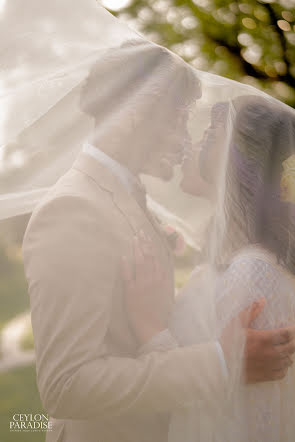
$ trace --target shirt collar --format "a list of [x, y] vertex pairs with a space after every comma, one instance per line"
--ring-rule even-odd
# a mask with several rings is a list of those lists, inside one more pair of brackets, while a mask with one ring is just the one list
[[127, 167], [121, 164], [112, 158], [102, 151], [97, 147], [87, 142], [83, 147], [83, 152], [89, 155], [98, 161], [112, 171], [114, 175], [118, 178], [131, 194], [138, 185], [139, 179], [131, 173]]

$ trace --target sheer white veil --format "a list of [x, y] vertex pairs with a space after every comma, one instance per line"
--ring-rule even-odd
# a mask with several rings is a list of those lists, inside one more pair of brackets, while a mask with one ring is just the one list
[[[161, 161], [161, 155], [169, 150], [173, 152], [175, 146], [190, 153], [198, 149], [205, 130], [210, 124], [212, 106], [219, 102], [229, 102], [236, 96], [261, 93], [251, 88], [217, 76], [195, 70], [172, 52], [147, 40], [121, 23], [93, 0], [76, 1], [74, 9], [70, 0], [43, 2], [29, 0], [24, 9], [18, 0], [4, 2], [2, 6], [1, 48], [0, 121], [1, 128], [0, 151], [0, 219], [31, 212], [38, 202], [63, 173], [69, 169], [86, 141], [93, 140], [100, 145], [109, 145], [108, 149], [127, 150], [126, 146], [134, 145], [134, 155], [142, 154], [142, 143], [148, 143], [151, 148], [147, 162]], [[203, 226], [208, 217], [208, 203], [182, 191], [179, 184], [181, 174], [177, 165], [173, 180], [146, 179], [152, 200], [151, 205], [163, 216], [179, 225], [188, 242], [196, 245], [196, 230]], [[222, 143], [230, 139], [234, 116], [230, 113], [226, 121]], [[195, 203], [203, 206], [202, 214], [196, 216]]]
[[[278, 166], [269, 185], [276, 186], [259, 228], [268, 226], [268, 241], [275, 236], [278, 256], [292, 272], [295, 261], [293, 223], [295, 196], [295, 143], [294, 110], [252, 87], [195, 69], [169, 50], [149, 41], [117, 20], [94, 0], [25, 0], [7, 0], [1, 3], [0, 56], [1, 69], [0, 90], [0, 220], [31, 213], [46, 193], [71, 166], [87, 141], [120, 158], [127, 157], [136, 164], [144, 159], [144, 166], [140, 171], [147, 190], [150, 208], [162, 222], [170, 225], [181, 233], [189, 247], [181, 265], [191, 256], [191, 268], [197, 260], [205, 260], [216, 271], [227, 265], [234, 253], [246, 244], [256, 241], [257, 219], [255, 215], [265, 197], [264, 183], [267, 177], [264, 165], [275, 157]], [[200, 300], [199, 311], [205, 317], [209, 300], [214, 300], [215, 279], [207, 280], [205, 301]], [[271, 205], [280, 194], [280, 181], [284, 172], [284, 224], [279, 216], [282, 205]], [[214, 315], [206, 323], [205, 339], [215, 339], [217, 332]], [[242, 362], [235, 352], [237, 362], [232, 387], [236, 385]], [[276, 156], [283, 143], [286, 149]], [[253, 196], [257, 197], [253, 206], [250, 201]]]
[[[1, 19], [1, 73], [0, 96], [1, 105], [0, 128], [1, 203], [0, 219], [30, 212], [46, 192], [71, 165], [92, 128], [92, 121], [82, 113], [79, 104], [80, 89], [92, 66], [106, 50], [119, 46], [130, 39], [136, 38], [140, 40], [138, 35], [120, 23], [94, 0], [72, 2], [68, 0], [47, 2], [31, 0], [24, 5], [20, 0], [2, 2]], [[100, 84], [100, 90], [104, 89], [106, 85]]]

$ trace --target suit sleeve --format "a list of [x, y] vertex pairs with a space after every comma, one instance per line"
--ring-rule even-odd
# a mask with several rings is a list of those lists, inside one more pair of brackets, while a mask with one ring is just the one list
[[211, 401], [223, 395], [226, 387], [214, 342], [184, 348], [176, 347], [166, 351], [156, 351], [133, 358], [112, 356], [104, 345], [109, 324], [114, 280], [114, 273], [118, 272], [119, 252], [115, 247], [111, 247], [118, 232], [113, 232], [105, 218], [84, 198], [69, 195], [56, 198], [39, 209], [33, 217], [25, 235], [23, 250], [26, 276], [29, 284], [32, 320], [36, 354], [37, 382], [43, 406], [53, 417], [63, 419], [91, 419], [99, 416], [106, 417], [128, 413], [169, 412], [188, 404], [198, 398]]

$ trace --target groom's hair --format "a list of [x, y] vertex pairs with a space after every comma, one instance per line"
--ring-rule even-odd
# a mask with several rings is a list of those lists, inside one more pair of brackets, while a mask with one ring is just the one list
[[[280, 184], [283, 171], [283, 162], [295, 153], [295, 115], [291, 110], [273, 100], [257, 96], [247, 96], [234, 100], [233, 104], [237, 112], [228, 157], [225, 181], [224, 208], [225, 220], [225, 241], [222, 246], [232, 254], [247, 244], [258, 244], [274, 253], [277, 257], [291, 272], [295, 274], [295, 203], [286, 202], [282, 200]], [[295, 170], [292, 184], [295, 186]]]
[[136, 150], [135, 155], [145, 152], [147, 159], [161, 146], [169, 146], [171, 142], [182, 145], [187, 135], [187, 126], [182, 117], [188, 118], [191, 107], [201, 95], [201, 82], [192, 67], [163, 47], [151, 43], [138, 40], [130, 40], [120, 47], [116, 47], [107, 51], [93, 64], [81, 90], [80, 101], [80, 106], [83, 112], [95, 119], [96, 125], [94, 129], [95, 134], [111, 136], [108, 146], [112, 150], [119, 149], [124, 140]]
[[[164, 47], [139, 39], [130, 39], [123, 44], [107, 51], [92, 65], [88, 77], [84, 82], [80, 99], [80, 104], [83, 111], [97, 120], [102, 120], [117, 109], [119, 105], [128, 100], [130, 109], [139, 102], [141, 105], [140, 109], [134, 108], [138, 113], [139, 109], [145, 117], [151, 118], [151, 111], [155, 112], [155, 106], [161, 101], [170, 100], [171, 107], [188, 108], [196, 98], [201, 97], [201, 83], [193, 69], [182, 60]], [[145, 102], [145, 98], [152, 106], [146, 109], [141, 104]]]

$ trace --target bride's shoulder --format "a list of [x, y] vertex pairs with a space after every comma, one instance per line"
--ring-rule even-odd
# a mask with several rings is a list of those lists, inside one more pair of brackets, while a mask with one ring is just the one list
[[279, 270], [279, 265], [275, 256], [270, 252], [265, 249], [258, 247], [260, 246], [253, 245], [244, 248], [238, 251], [231, 259], [228, 266], [227, 271], [231, 271], [238, 268], [243, 269], [244, 268], [251, 272], [255, 272], [262, 269], [274, 269]]
[[275, 287], [279, 284], [289, 281], [291, 276], [278, 262], [276, 257], [270, 252], [257, 246], [251, 246], [241, 250], [233, 257], [223, 275], [222, 279], [227, 285], [231, 282], [233, 284], [240, 284], [249, 288], [262, 286], [265, 287]]
[[217, 300], [219, 316], [222, 323], [237, 314], [253, 302], [262, 297], [266, 298], [266, 306], [263, 312], [252, 325], [253, 327], [264, 328], [273, 328], [287, 325], [288, 324], [294, 322], [295, 308], [295, 299], [294, 295], [295, 291], [294, 276], [289, 273], [285, 268], [278, 263], [277, 258], [268, 251], [253, 247], [242, 251], [234, 257], [224, 274], [216, 296]]

